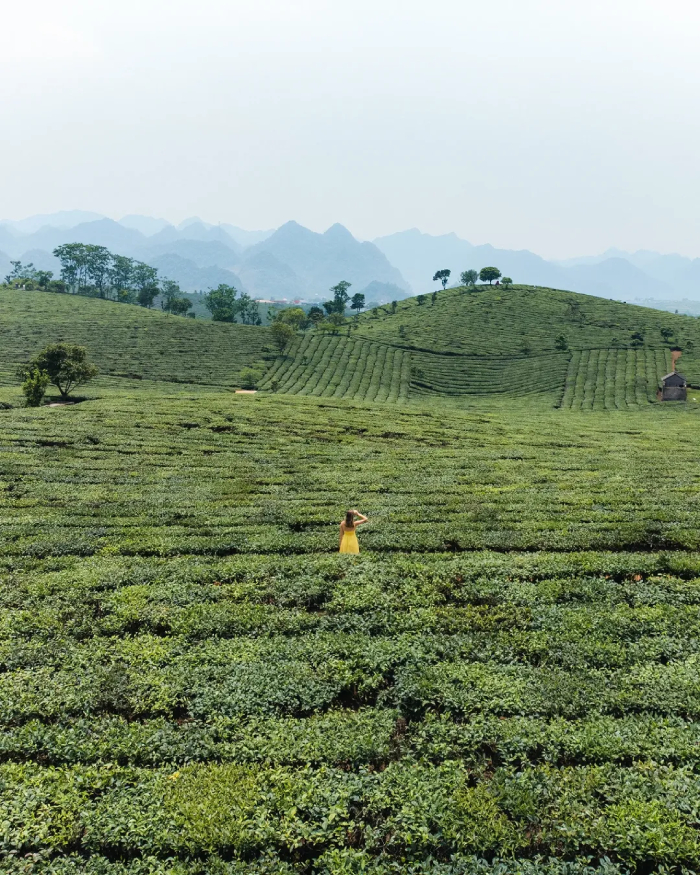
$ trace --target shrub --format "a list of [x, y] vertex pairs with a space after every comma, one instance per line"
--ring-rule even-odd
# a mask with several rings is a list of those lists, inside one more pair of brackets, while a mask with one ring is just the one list
[[41, 406], [49, 381], [49, 375], [37, 367], [33, 367], [27, 374], [21, 388], [26, 400], [26, 406], [31, 407], [37, 407]]
[[241, 387], [245, 389], [256, 389], [259, 382], [263, 376], [263, 372], [259, 369], [252, 367], [242, 368], [240, 375], [240, 379]]

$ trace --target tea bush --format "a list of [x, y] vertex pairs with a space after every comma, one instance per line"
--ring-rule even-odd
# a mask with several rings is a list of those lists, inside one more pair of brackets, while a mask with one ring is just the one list
[[[496, 875], [633, 875], [697, 871], [700, 750], [700, 576], [695, 409], [647, 406], [637, 410], [576, 412], [514, 402], [449, 411], [426, 404], [358, 404], [339, 399], [251, 395], [144, 382], [112, 386], [111, 395], [68, 408], [0, 410], [0, 872], [114, 875], [237, 873]], [[338, 523], [347, 506], [357, 506], [371, 517], [356, 558], [337, 554]]]

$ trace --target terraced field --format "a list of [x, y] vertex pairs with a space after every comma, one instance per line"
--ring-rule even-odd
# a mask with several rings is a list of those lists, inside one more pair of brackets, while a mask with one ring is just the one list
[[134, 306], [70, 295], [8, 290], [0, 290], [0, 371], [9, 374], [48, 343], [63, 341], [84, 345], [102, 373], [113, 376], [216, 385], [238, 385], [241, 368], [256, 365], [265, 368], [273, 355], [268, 328], [198, 321]]
[[588, 410], [593, 409], [622, 409], [644, 405], [655, 400], [660, 378], [671, 371], [671, 355], [669, 350], [659, 349], [594, 349], [577, 351], [572, 354], [566, 378], [566, 387], [561, 406], [565, 408]]
[[436, 394], [448, 396], [473, 395], [514, 394], [519, 396], [527, 394], [553, 393], [553, 397], [558, 401], [566, 378], [568, 357], [565, 353], [531, 356], [459, 356], [418, 352], [412, 354], [413, 379], [411, 385], [412, 393], [416, 395], [429, 395]]
[[[700, 466], [695, 435], [700, 409], [694, 405], [605, 412], [545, 411], [525, 399], [465, 410], [266, 395], [240, 396], [211, 388], [113, 380], [110, 394], [70, 408], [0, 410], [0, 872], [10, 875], [278, 875], [593, 875], [682, 875], [700, 868]], [[349, 504], [369, 514], [358, 558], [337, 554], [337, 521]]]
[[446, 290], [421, 303], [415, 298], [373, 311], [355, 320], [351, 329], [335, 336], [313, 332], [295, 339], [269, 371], [260, 388], [275, 392], [368, 401], [402, 402], [430, 398], [459, 404], [479, 396], [539, 397], [541, 402], [570, 409], [621, 409], [655, 401], [660, 378], [671, 369], [671, 347], [683, 344], [682, 369], [692, 382], [700, 371], [695, 350], [700, 348], [700, 326], [695, 319], [556, 290], [517, 287], [513, 289]]
[[298, 337], [270, 369], [260, 387], [282, 393], [383, 402], [405, 402], [408, 397], [411, 372], [411, 354], [407, 351], [393, 346], [340, 336], [309, 333], [302, 337]]
[[700, 320], [694, 318], [560, 290], [515, 286], [509, 289], [481, 286], [474, 290], [449, 289], [436, 295], [434, 304], [430, 297], [421, 305], [416, 297], [399, 302], [394, 314], [389, 306], [362, 314], [356, 334], [371, 340], [439, 352], [479, 355], [520, 355], [524, 345], [535, 355], [557, 352], [556, 339], [563, 334], [571, 350], [628, 347], [634, 346], [632, 335], [639, 332], [643, 338], [642, 345], [649, 348], [669, 348], [678, 344], [691, 359], [700, 347]]

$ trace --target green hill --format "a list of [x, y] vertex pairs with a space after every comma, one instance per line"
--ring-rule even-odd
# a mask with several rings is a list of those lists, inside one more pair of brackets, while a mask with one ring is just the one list
[[455, 400], [469, 396], [533, 394], [568, 408], [628, 408], [655, 400], [659, 378], [671, 370], [671, 350], [676, 346], [684, 351], [679, 369], [695, 384], [700, 384], [700, 322], [693, 318], [565, 291], [518, 286], [508, 289], [484, 286], [472, 290], [452, 289], [422, 298], [412, 298], [367, 312], [336, 336], [315, 332], [297, 337], [269, 371], [262, 387], [284, 393], [375, 401], [402, 401], [432, 397]]
[[253, 365], [265, 368], [271, 353], [269, 328], [197, 321], [135, 306], [78, 296], [0, 289], [0, 370], [11, 375], [17, 364], [23, 363], [47, 343], [62, 341], [84, 344], [102, 374], [161, 381], [199, 383], [213, 385], [237, 385], [240, 369]]

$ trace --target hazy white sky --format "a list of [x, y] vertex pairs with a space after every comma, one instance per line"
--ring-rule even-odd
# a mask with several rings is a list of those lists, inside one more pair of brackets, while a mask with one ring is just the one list
[[3, 40], [0, 62], [0, 219], [78, 207], [115, 216], [137, 212], [177, 221], [189, 215], [256, 228], [274, 227], [291, 218], [319, 231], [338, 221], [364, 239], [414, 226], [435, 234], [453, 230], [472, 242], [531, 249], [551, 258], [600, 251], [610, 246], [660, 249], [700, 257], [700, 114], [698, 110], [700, 5], [689, 0], [423, 0], [77, 0], [1, 0]]

